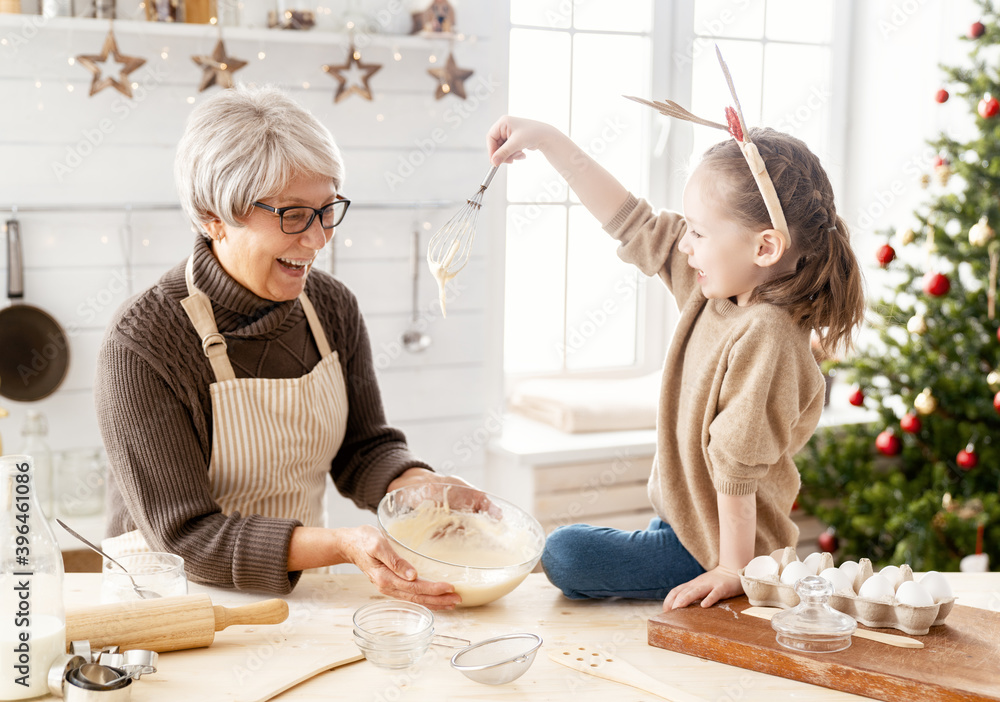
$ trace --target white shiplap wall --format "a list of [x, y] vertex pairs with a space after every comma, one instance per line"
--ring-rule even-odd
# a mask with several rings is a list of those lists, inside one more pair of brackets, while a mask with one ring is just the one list
[[[377, 37], [363, 49], [363, 61], [384, 64], [370, 83], [375, 98], [371, 103], [354, 95], [336, 106], [331, 98], [336, 83], [319, 67], [344, 62], [349, 41], [344, 35], [237, 29], [226, 32], [228, 54], [251, 61], [236, 77], [246, 82], [280, 84], [330, 127], [344, 154], [347, 171], [345, 192], [355, 203], [335, 238], [327, 263], [355, 292], [365, 313], [389, 419], [406, 432], [414, 451], [435, 465], [481, 483], [488, 430], [495, 426], [501, 400], [502, 269], [503, 241], [502, 174], [487, 196], [472, 264], [453, 284], [447, 321], [436, 310], [436, 287], [423, 264], [420, 268], [420, 321], [434, 343], [423, 355], [408, 354], [397, 342], [411, 319], [411, 232], [420, 230], [422, 244], [476, 188], [488, 168], [484, 146], [486, 129], [506, 107], [507, 46], [505, 4], [467, 3], [459, 6], [459, 29], [473, 37], [453, 44], [458, 64], [476, 71], [466, 85], [470, 99], [434, 99], [436, 80], [426, 73], [431, 54], [442, 64], [450, 44], [441, 40]], [[25, 410], [44, 410], [50, 422], [50, 442], [54, 449], [100, 445], [91, 392], [96, 355], [104, 327], [117, 307], [189, 253], [193, 236], [179, 211], [49, 211], [47, 207], [101, 203], [175, 203], [171, 158], [193, 104], [210, 94], [196, 92], [201, 73], [189, 57], [210, 52], [217, 38], [212, 28], [117, 22], [116, 33], [121, 52], [148, 59], [132, 78], [142, 86], [131, 102], [111, 89], [89, 98], [90, 74], [68, 58], [99, 51], [108, 27], [104, 21], [55, 19], [41, 24], [26, 17], [0, 15], [0, 82], [0, 215], [6, 220], [12, 205], [18, 205], [25, 259], [25, 301], [51, 312], [69, 332], [72, 358], [69, 378], [53, 396], [31, 405], [0, 400], [12, 414], [0, 424], [6, 452], [18, 449]], [[358, 519], [345, 506], [333, 503], [340, 522]], [[369, 14], [400, 4], [370, 1]], [[243, 17], [257, 16], [249, 2]]]

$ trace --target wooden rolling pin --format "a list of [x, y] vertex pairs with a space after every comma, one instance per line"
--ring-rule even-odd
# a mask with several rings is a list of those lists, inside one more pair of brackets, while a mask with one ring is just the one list
[[66, 616], [66, 642], [89, 640], [93, 649], [117, 644], [122, 650], [143, 649], [162, 652], [204, 647], [213, 643], [215, 633], [233, 625], [277, 624], [283, 622], [288, 616], [288, 604], [282, 599], [272, 599], [238, 607], [228, 607], [213, 605], [207, 593], [166, 598], [106, 604], [68, 612]]

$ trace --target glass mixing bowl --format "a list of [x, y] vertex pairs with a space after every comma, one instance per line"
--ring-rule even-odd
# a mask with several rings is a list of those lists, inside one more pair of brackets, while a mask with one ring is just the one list
[[398, 554], [414, 566], [422, 579], [450, 582], [462, 599], [460, 607], [474, 607], [492, 602], [516, 588], [537, 564], [545, 543], [544, 531], [536, 519], [512, 503], [474, 488], [440, 483], [423, 483], [404, 487], [389, 493], [381, 500], [377, 512], [379, 525]]

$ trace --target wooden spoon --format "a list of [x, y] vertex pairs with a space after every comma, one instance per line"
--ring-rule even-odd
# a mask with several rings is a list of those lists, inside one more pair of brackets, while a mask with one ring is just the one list
[[640, 671], [630, 664], [616, 657], [585, 646], [567, 645], [550, 651], [549, 656], [551, 660], [580, 672], [615, 682], [631, 686], [673, 702], [706, 702], [704, 698], [696, 696], [666, 684]]

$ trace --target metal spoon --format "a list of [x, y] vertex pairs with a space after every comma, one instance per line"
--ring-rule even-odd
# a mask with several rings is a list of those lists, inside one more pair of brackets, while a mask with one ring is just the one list
[[108, 555], [87, 539], [57, 518], [55, 521], [64, 529], [69, 533], [94, 551], [106, 558], [120, 568], [130, 580], [133, 589], [140, 599], [155, 599], [163, 596], [152, 590], [138, 586], [131, 574], [117, 561]]

